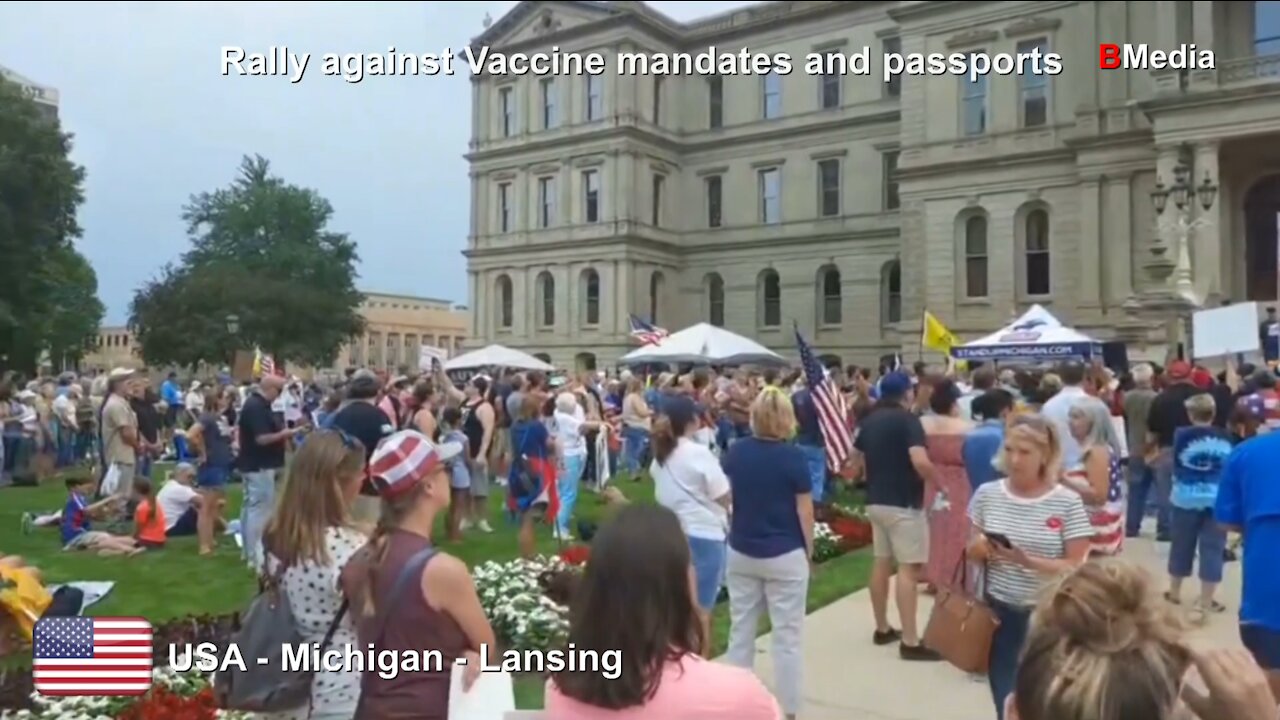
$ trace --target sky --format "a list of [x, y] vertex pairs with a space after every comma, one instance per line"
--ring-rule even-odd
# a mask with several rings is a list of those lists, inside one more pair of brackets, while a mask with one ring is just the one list
[[[466, 301], [465, 247], [468, 230], [470, 194], [465, 154], [470, 136], [470, 89], [465, 67], [454, 77], [374, 77], [353, 85], [310, 69], [297, 85], [282, 77], [221, 76], [219, 59], [223, 46], [239, 46], [252, 53], [283, 45], [296, 52], [377, 53], [394, 44], [398, 51], [421, 53], [458, 50], [482, 31], [486, 14], [496, 20], [516, 2], [18, 2], [0, 3], [0, 65], [61, 92], [61, 123], [74, 137], [73, 159], [87, 170], [79, 247], [96, 269], [107, 325], [124, 324], [133, 292], [190, 245], [179, 214], [191, 195], [230, 184], [244, 154], [262, 154], [285, 181], [316, 189], [335, 206], [331, 229], [349, 233], [359, 246], [361, 289]], [[681, 21], [754, 3], [677, 1], [648, 4]]]

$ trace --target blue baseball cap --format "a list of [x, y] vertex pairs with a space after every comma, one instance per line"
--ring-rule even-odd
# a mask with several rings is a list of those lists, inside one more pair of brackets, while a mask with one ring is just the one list
[[905, 395], [912, 387], [912, 381], [909, 375], [903, 372], [895, 371], [886, 375], [880, 380], [879, 387], [881, 396], [898, 396]]

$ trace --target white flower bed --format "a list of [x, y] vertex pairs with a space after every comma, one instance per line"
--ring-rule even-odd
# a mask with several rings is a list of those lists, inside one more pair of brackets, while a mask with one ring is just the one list
[[[33, 692], [32, 699], [36, 710], [0, 711], [0, 720], [113, 720], [127, 708], [138, 701], [139, 697], [47, 697]], [[197, 672], [178, 673], [170, 668], [158, 668], [153, 670], [153, 688], [164, 688], [184, 697], [194, 696], [208, 686], [208, 679]], [[231, 711], [218, 711], [217, 717], [232, 720], [247, 720], [250, 716], [246, 713]]]
[[841, 538], [833, 532], [828, 524], [823, 522], [814, 522], [814, 554], [813, 561], [822, 562], [840, 555], [842, 551], [839, 544]]
[[530, 560], [518, 559], [504, 562], [490, 561], [474, 568], [472, 572], [482, 606], [498, 638], [507, 648], [520, 650], [529, 649], [543, 650], [563, 643], [568, 634], [568, 608], [553, 601], [544, 595], [538, 580], [539, 575], [545, 571], [566, 569], [566, 565], [558, 558], [537, 557]]

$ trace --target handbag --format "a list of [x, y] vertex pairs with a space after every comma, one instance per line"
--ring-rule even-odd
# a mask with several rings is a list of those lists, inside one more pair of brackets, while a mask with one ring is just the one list
[[1000, 623], [998, 618], [988, 604], [982, 601], [968, 586], [965, 557], [962, 553], [950, 585], [938, 590], [923, 639], [925, 645], [939, 653], [947, 662], [967, 673], [984, 674], [988, 671], [990, 651], [994, 634]]

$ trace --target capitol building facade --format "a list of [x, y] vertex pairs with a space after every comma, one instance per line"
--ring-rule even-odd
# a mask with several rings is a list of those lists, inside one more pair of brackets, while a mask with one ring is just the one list
[[[834, 361], [867, 364], [893, 351], [915, 355], [925, 308], [965, 338], [989, 333], [1035, 302], [1086, 332], [1156, 352], [1174, 338], [1170, 320], [1201, 304], [1277, 298], [1277, 214], [1280, 210], [1280, 2], [1165, 0], [1150, 2], [770, 2], [684, 24], [638, 2], [555, 2], [525, 0], [473, 42], [503, 53], [563, 51], [604, 54], [610, 67], [597, 76], [476, 76], [472, 77], [471, 212], [468, 245], [470, 345], [498, 343], [532, 352], [565, 367], [606, 367], [631, 348], [627, 319], [632, 313], [673, 331], [702, 320], [753, 338], [786, 355], [794, 355], [794, 322]], [[906, 77], [881, 82], [883, 53], [1036, 54], [1060, 55], [1060, 74]], [[798, 58], [792, 73], [619, 76], [614, 65], [618, 53], [738, 53], [743, 49]], [[1164, 51], [1191, 44], [1216, 56], [1213, 69], [1099, 70], [1099, 45], [1138, 42]], [[809, 53], [854, 53], [871, 48], [870, 75], [805, 74], [799, 66]]]

